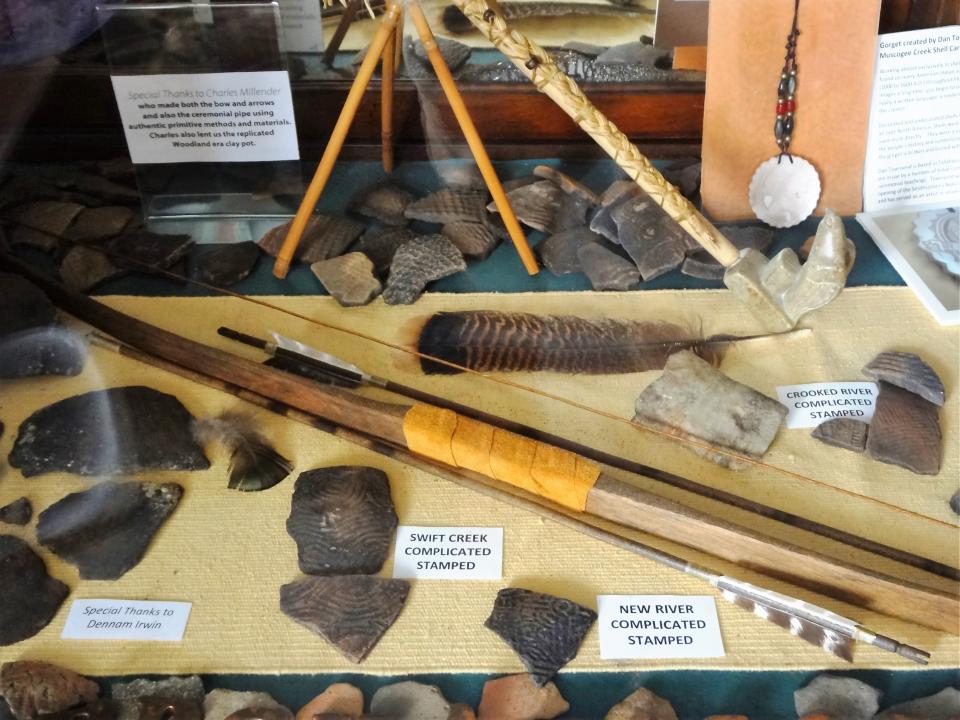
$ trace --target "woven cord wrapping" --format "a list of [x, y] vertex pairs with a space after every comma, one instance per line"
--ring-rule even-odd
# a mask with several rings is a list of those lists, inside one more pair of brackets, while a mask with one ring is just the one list
[[613, 160], [679, 224], [719, 262], [726, 267], [734, 263], [739, 257], [738, 251], [679, 191], [668, 182], [630, 140], [602, 113], [587, 98], [577, 84], [558, 67], [544, 49], [518, 32], [509, 28], [503, 19], [491, 11], [484, 0], [453, 0], [475, 27], [521, 71], [538, 89], [549, 97], [563, 110], [611, 156]]
[[408, 448], [415, 453], [454, 467], [467, 469], [514, 486], [577, 511], [585, 510], [588, 495], [600, 474], [599, 467], [571, 452], [524, 437], [460, 415], [450, 410], [418, 403], [406, 412], [403, 421], [403, 431]]

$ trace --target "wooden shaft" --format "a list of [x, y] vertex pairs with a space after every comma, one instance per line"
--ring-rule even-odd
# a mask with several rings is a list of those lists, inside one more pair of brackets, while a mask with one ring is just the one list
[[539, 269], [536, 259], [518, 222], [467, 108], [446, 63], [441, 54], [429, 25], [417, 0], [411, 0], [408, 5], [410, 16], [415, 26], [439, 81], [487, 186], [499, 211], [505, 226], [527, 272], [531, 275], [537, 274]]
[[661, 536], [756, 571], [873, 611], [909, 620], [923, 626], [960, 635], [960, 600], [957, 596], [897, 579], [767, 537], [743, 527], [698, 512], [602, 474], [588, 496], [586, 511], [617, 523]]
[[324, 63], [327, 67], [333, 67], [337, 53], [355, 17], [361, 6], [362, 0], [349, 0], [343, 12], [329, 44], [325, 50], [323, 59]]
[[489, 20], [484, 16], [489, 4], [484, 0], [453, 0], [464, 14], [538, 89], [549, 97], [604, 149], [631, 178], [721, 264], [727, 268], [739, 259], [739, 251], [674, 187], [669, 183], [629, 139], [591, 103], [572, 79], [560, 70], [545, 50], [515, 30], [508, 28], [504, 20], [494, 12]]
[[307, 224], [331, 174], [369, 82], [382, 55], [384, 47], [393, 34], [399, 12], [395, 6], [385, 13], [349, 92], [343, 108], [326, 147], [315, 174], [308, 188], [274, 263], [273, 274], [280, 279], [285, 278]]
[[[382, 53], [381, 83], [381, 127], [382, 165], [386, 173], [391, 173], [394, 168], [393, 123], [394, 88], [394, 78], [396, 70], [396, 32], [391, 32]], [[393, 0], [389, 0], [386, 5], [388, 10], [396, 4]]]

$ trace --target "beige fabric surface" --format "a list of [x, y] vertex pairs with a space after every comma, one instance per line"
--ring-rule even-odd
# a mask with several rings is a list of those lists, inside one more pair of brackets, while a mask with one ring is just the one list
[[[226, 490], [226, 459], [210, 452], [213, 467], [205, 472], [144, 474], [141, 479], [181, 482], [186, 492], [179, 508], [157, 536], [142, 563], [117, 582], [80, 581], [76, 569], [41, 549], [51, 573], [71, 586], [71, 598], [170, 599], [194, 603], [185, 638], [181, 643], [61, 641], [69, 599], [49, 627], [30, 640], [0, 650], [0, 662], [27, 657], [55, 661], [89, 674], [220, 672], [295, 673], [518, 672], [522, 665], [510, 649], [483, 625], [498, 589], [511, 585], [558, 594], [595, 608], [597, 594], [713, 594], [704, 583], [296, 423], [255, 410], [279, 450], [296, 462], [296, 471], [338, 464], [369, 464], [387, 471], [401, 523], [419, 525], [502, 526], [505, 530], [503, 582], [415, 581], [402, 615], [362, 665], [354, 666], [323, 640], [279, 613], [279, 587], [299, 576], [295, 546], [285, 529], [295, 475], [266, 493], [240, 493]], [[674, 443], [626, 425], [475, 376], [425, 378], [408, 356], [236, 298], [106, 298], [113, 307], [205, 343], [257, 359], [261, 354], [215, 335], [220, 324], [263, 337], [272, 329], [334, 351], [376, 373], [600, 447], [957, 566], [959, 554], [957, 520], [946, 503], [958, 485], [958, 330], [939, 327], [907, 288], [846, 289], [835, 303], [803, 320], [812, 332], [795, 338], [745, 343], [726, 354], [723, 371], [771, 396], [778, 384], [863, 379], [859, 369], [881, 350], [919, 352], [943, 378], [948, 394], [941, 418], [945, 440], [942, 472], [937, 477], [924, 477], [816, 442], [806, 430], [781, 430], [766, 458], [770, 464], [809, 477], [806, 481], [766, 467], [733, 472], [706, 462]], [[483, 308], [676, 321], [711, 332], [753, 333], [759, 329], [727, 291], [664, 291], [622, 294], [430, 295], [411, 307], [370, 306], [346, 311], [327, 298], [267, 298], [263, 301], [396, 343], [412, 336], [412, 324], [437, 310]], [[0, 382], [0, 417], [8, 427], [0, 442], [0, 456], [7, 458], [20, 422], [34, 410], [73, 394], [103, 387], [143, 384], [177, 395], [196, 417], [238, 406], [236, 399], [97, 348], [81, 376]], [[568, 671], [679, 668], [766, 669], [843, 668], [846, 664], [718, 598], [717, 603], [727, 655], [722, 659], [613, 663], [599, 659], [598, 630], [593, 627]], [[960, 666], [957, 638], [861, 610], [766, 579], [659, 539], [638, 538], [722, 571], [812, 600], [863, 622], [873, 630], [931, 651], [934, 667]], [[631, 418], [633, 399], [659, 372], [603, 377], [565, 376], [549, 373], [500, 376]], [[0, 469], [0, 506], [26, 494], [39, 511], [67, 493], [89, 486], [92, 480], [60, 474], [26, 479], [5, 464]], [[801, 544], [862, 561], [863, 554], [636, 477], [637, 483]], [[911, 663], [861, 644], [855, 650], [858, 666], [909, 669]], [[870, 565], [916, 579], [928, 577], [885, 561]], [[2, 528], [34, 542], [35, 521], [24, 529]], [[952, 582], [936, 580], [935, 586], [950, 590]]]

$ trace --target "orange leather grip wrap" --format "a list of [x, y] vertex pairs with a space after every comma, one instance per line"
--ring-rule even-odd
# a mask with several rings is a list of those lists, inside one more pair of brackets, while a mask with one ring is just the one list
[[403, 429], [408, 448], [415, 453], [452, 466], [467, 469], [509, 484], [578, 511], [585, 510], [587, 497], [600, 474], [599, 467], [575, 454], [459, 415], [452, 411], [418, 403], [404, 415]]

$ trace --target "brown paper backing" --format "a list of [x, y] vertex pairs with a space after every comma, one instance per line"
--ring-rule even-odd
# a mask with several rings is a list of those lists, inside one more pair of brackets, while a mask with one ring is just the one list
[[[720, 221], [754, 218], [748, 197], [749, 184], [758, 164], [777, 153], [773, 131], [779, 75], [783, 64], [786, 38], [791, 26], [794, 3], [789, 0], [711, 0], [710, 7], [706, 89], [703, 138], [702, 200], [707, 214]], [[797, 124], [790, 151], [811, 161], [821, 175], [822, 191], [817, 213], [829, 208], [843, 215], [859, 212], [862, 207], [862, 179], [875, 56], [880, 0], [858, 0], [854, 2], [807, 2], [801, 2], [799, 18]]]

